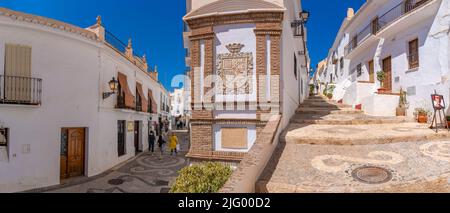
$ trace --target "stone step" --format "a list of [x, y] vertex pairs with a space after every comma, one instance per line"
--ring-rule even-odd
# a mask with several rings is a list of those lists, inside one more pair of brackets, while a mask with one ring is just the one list
[[349, 115], [341, 114], [320, 115], [312, 114], [297, 114], [291, 119], [291, 123], [304, 124], [311, 124], [334, 125], [349, 125], [372, 124], [388, 124], [401, 123], [412, 122], [413, 120], [409, 118], [405, 117], [377, 117], [369, 116], [362, 114], [347, 114]]
[[347, 105], [341, 104], [332, 104], [328, 103], [324, 102], [326, 103], [303, 103], [299, 106], [301, 107], [318, 108], [328, 108], [335, 109], [333, 108], [339, 109], [352, 108], [352, 107]]
[[291, 123], [285, 134], [281, 136], [281, 140], [287, 143], [300, 144], [323, 145], [357, 145], [380, 144], [386, 144], [407, 141], [413, 142], [418, 141], [426, 141], [444, 139], [450, 138], [450, 132], [446, 130], [436, 133], [425, 124], [410, 123], [382, 124], [373, 124], [349, 126], [323, 125], [321, 124], [316, 125]]
[[450, 189], [448, 182], [450, 175], [450, 156], [446, 153], [450, 152], [450, 140], [438, 141], [404, 142], [392, 144], [353, 146], [338, 146], [326, 145], [322, 146], [289, 144], [280, 143], [256, 185], [256, 192], [261, 193], [364, 193], [368, 192], [409, 193], [442, 192], [448, 193]]
[[364, 113], [360, 110], [356, 110], [351, 108], [340, 108], [336, 107], [335, 109], [319, 108], [315, 107], [302, 107], [298, 109], [297, 109], [296, 113], [301, 114], [314, 114], [319, 115], [338, 114], [360, 114]]

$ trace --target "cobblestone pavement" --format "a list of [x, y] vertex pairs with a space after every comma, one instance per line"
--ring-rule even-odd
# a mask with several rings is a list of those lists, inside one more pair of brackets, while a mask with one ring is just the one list
[[[355, 146], [284, 144], [277, 149], [273, 159], [260, 179], [262, 191], [271, 192], [387, 192], [450, 192], [450, 141], [438, 141], [434, 142], [407, 142], [401, 143]], [[388, 181], [379, 184], [362, 182], [355, 177], [353, 172], [357, 169], [369, 166], [379, 167], [388, 171], [388, 175], [393, 175]], [[368, 178], [374, 178], [370, 173]]]
[[188, 133], [177, 133], [181, 142], [181, 152], [179, 152], [177, 156], [171, 156], [167, 151], [161, 158], [157, 147], [154, 154], [148, 152], [140, 154], [138, 157], [124, 164], [93, 179], [83, 183], [69, 186], [63, 186], [45, 192], [50, 193], [166, 193], [169, 191], [169, 187], [175, 180], [178, 175], [178, 171], [188, 165], [186, 158], [184, 157], [188, 150], [189, 146], [188, 137]]
[[[315, 98], [300, 107], [290, 126], [281, 137], [279, 145], [257, 184], [257, 192], [287, 192], [291, 193], [300, 192], [314, 193], [321, 192], [450, 192], [450, 135], [448, 130], [442, 130], [437, 134], [426, 125], [420, 125], [411, 121], [394, 118], [376, 118], [376, 124], [367, 124], [367, 119], [374, 121], [373, 117], [361, 115], [361, 113], [344, 106], [337, 107], [328, 101]], [[350, 122], [335, 122], [343, 117]], [[322, 113], [316, 115], [317, 109]], [[302, 122], [303, 118], [309, 122]], [[318, 124], [314, 120], [323, 122]]]

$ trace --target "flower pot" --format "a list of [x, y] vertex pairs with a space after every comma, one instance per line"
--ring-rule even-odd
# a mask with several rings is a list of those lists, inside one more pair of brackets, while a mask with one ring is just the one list
[[450, 121], [446, 121], [448, 122], [448, 127], [450, 130]]
[[379, 94], [383, 94], [386, 93], [387, 89], [383, 88], [379, 88], [378, 91]]
[[396, 110], [396, 116], [406, 116], [406, 108], [401, 107], [397, 107]]
[[428, 116], [425, 114], [419, 114], [418, 117], [418, 122], [421, 123], [428, 123]]
[[330, 100], [331, 98], [332, 100], [333, 96], [332, 94], [328, 94], [327, 96]]

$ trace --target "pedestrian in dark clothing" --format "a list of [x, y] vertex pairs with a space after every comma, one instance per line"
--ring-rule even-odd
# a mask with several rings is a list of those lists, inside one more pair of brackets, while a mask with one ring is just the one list
[[162, 134], [160, 134], [159, 137], [158, 141], [158, 145], [160, 150], [160, 159], [162, 159], [162, 156], [164, 152], [164, 144], [167, 142], [165, 142]]
[[149, 138], [148, 137], [149, 143], [149, 152], [155, 153], [154, 152], [154, 150], [156, 138], [155, 133], [152, 131], [150, 131]]

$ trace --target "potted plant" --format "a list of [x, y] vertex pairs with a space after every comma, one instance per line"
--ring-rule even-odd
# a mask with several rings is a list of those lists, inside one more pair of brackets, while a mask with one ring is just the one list
[[333, 95], [335, 88], [336, 87], [332, 85], [332, 87], [331, 85], [328, 89], [327, 94], [326, 96], [330, 99], [334, 98], [333, 97]]
[[400, 92], [400, 98], [399, 105], [396, 109], [396, 116], [406, 116], [407, 106], [406, 108], [407, 102], [407, 93], [401, 89]]
[[377, 74], [377, 79], [380, 83], [381, 87], [378, 89], [378, 93], [383, 93], [387, 90], [384, 87], [385, 74], [384, 71], [378, 71]]
[[427, 110], [423, 108], [416, 108], [415, 111], [414, 115], [416, 116], [419, 123], [428, 123], [428, 117], [430, 112]]

